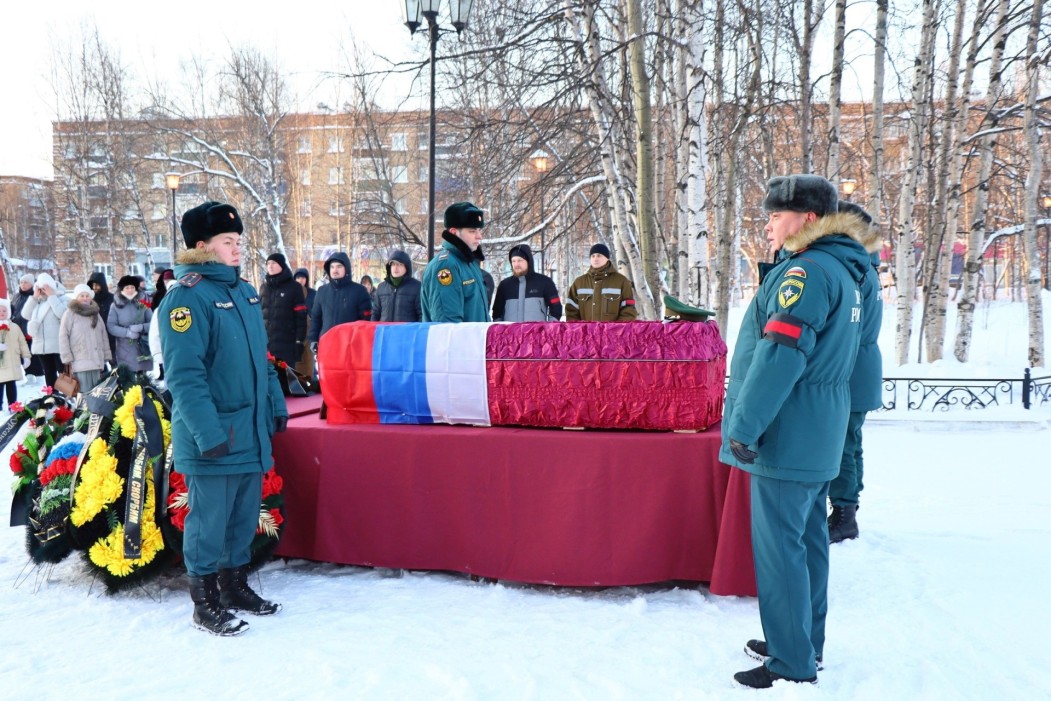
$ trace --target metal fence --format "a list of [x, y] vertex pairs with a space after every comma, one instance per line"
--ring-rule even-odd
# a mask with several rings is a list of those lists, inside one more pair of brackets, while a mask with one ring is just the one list
[[1036, 407], [1051, 406], [1051, 375], [1033, 377], [1031, 369], [1025, 368], [1021, 378], [913, 378], [887, 377], [883, 379], [883, 410], [905, 409], [912, 410], [946, 411], [953, 408], [980, 409], [996, 406], [1013, 406], [1019, 401], [1024, 409]]

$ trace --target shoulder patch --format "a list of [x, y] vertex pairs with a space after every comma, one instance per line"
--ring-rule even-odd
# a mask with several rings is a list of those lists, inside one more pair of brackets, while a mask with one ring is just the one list
[[191, 327], [192, 323], [191, 310], [187, 307], [178, 307], [171, 310], [169, 314], [170, 325], [173, 330], [181, 333], [186, 331]]
[[787, 309], [799, 300], [804, 290], [804, 283], [802, 280], [791, 278], [782, 281], [778, 291], [778, 301], [781, 307]]
[[178, 279], [178, 284], [187, 287], [192, 287], [199, 283], [202, 277], [199, 273], [192, 272], [186, 274]]
[[[257, 296], [250, 296], [247, 300], [249, 304], [259, 304], [261, 299]], [[232, 307], [232, 302], [231, 305]]]
[[234, 308], [234, 304], [232, 301], [228, 301], [224, 302], [216, 300], [214, 303], [217, 308], [224, 309], [230, 309]]
[[806, 279], [807, 275], [806, 270], [799, 266], [795, 266], [787, 270], [784, 277], [797, 277], [801, 278]]
[[452, 273], [447, 269], [443, 269], [438, 272], [437, 277], [438, 282], [443, 286], [447, 286], [451, 284], [453, 279]]

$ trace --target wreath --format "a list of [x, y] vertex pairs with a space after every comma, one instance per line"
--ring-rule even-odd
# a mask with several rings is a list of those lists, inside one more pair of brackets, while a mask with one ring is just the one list
[[[170, 442], [170, 414], [151, 385], [133, 384], [125, 389], [118, 387], [112, 398], [114, 409], [108, 430], [104, 430], [105, 416], [98, 432], [109, 437], [94, 437], [87, 447], [87, 454], [75, 481], [69, 523], [74, 542], [84, 551], [84, 560], [88, 567], [102, 579], [109, 591], [113, 592], [159, 572], [171, 559], [157, 556], [167, 549], [158, 520], [155, 475], [163, 475], [163, 463], [165, 451]], [[149, 446], [147, 423], [159, 423], [161, 446]], [[126, 530], [129, 515], [134, 528]]]

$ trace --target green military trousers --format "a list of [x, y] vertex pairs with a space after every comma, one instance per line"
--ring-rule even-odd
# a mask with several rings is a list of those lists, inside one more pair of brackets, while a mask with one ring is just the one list
[[855, 506], [859, 504], [860, 493], [863, 488], [863, 466], [862, 427], [868, 412], [850, 412], [849, 418], [839, 475], [830, 482], [829, 497], [833, 506]]
[[829, 547], [826, 514], [827, 482], [799, 482], [775, 479], [751, 474], [752, 541], [761, 621], [770, 656], [766, 664], [772, 672], [795, 679], [807, 679], [816, 676], [816, 657], [823, 655], [829, 564]]
[[262, 497], [262, 472], [225, 475], [184, 475], [188, 488], [189, 512], [185, 520], [183, 554], [188, 576], [197, 577], [248, 564], [251, 558], [251, 545], [258, 526]]

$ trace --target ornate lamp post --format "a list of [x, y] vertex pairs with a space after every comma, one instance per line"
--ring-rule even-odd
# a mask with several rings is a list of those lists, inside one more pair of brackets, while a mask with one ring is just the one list
[[853, 179], [843, 179], [840, 184], [845, 199], [849, 201], [851, 197], [857, 188], [857, 181]]
[[[430, 55], [430, 101], [429, 124], [430, 129], [429, 146], [428, 199], [428, 260], [432, 259], [434, 254], [435, 170], [436, 103], [435, 80], [436, 47], [439, 36], [438, 19], [440, 0], [404, 0], [404, 14], [405, 24], [413, 35], [421, 23], [421, 17], [426, 19], [429, 31]], [[466, 28], [473, 0], [449, 0], [451, 18], [453, 26], [459, 34]]]
[[[547, 274], [544, 266], [546, 255], [546, 225], [544, 221], [544, 194], [541, 190], [540, 197], [540, 220], [541, 224], [540, 233], [541, 238], [540, 251], [539, 272], [542, 274]], [[529, 158], [540, 178], [549, 170], [549, 156], [544, 150], [537, 150]]]
[[172, 235], [171, 258], [171, 265], [174, 270], [178, 236], [177, 235], [176, 193], [180, 185], [181, 175], [174, 172], [168, 172], [165, 177], [166, 188], [171, 191], [171, 223]]

